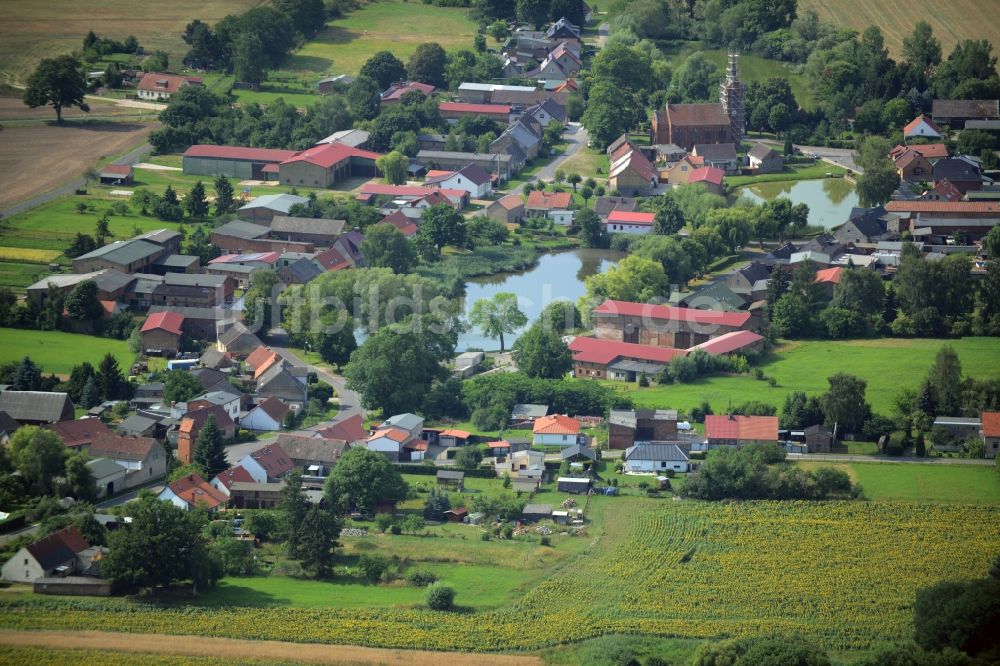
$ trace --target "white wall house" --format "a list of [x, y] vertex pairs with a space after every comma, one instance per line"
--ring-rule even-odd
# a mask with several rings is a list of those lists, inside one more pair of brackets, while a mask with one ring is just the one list
[[483, 198], [489, 196], [492, 191], [492, 184], [490, 174], [480, 167], [476, 166], [471, 166], [442, 177], [427, 181], [442, 189], [459, 190], [467, 191], [472, 198]]
[[258, 431], [276, 431], [281, 430], [285, 418], [290, 408], [275, 397], [269, 397], [249, 411], [240, 424], [242, 428]]
[[533, 444], [544, 446], [571, 446], [581, 443], [580, 421], [562, 414], [556, 414], [536, 419], [533, 425]]
[[689, 472], [690, 465], [688, 456], [685, 451], [675, 444], [640, 444], [627, 448], [624, 458], [624, 472], [629, 473], [659, 473], [669, 470], [677, 472]]
[[653, 213], [633, 212], [614, 210], [608, 216], [604, 223], [609, 233], [649, 234], [653, 228], [655, 216]]
[[411, 435], [407, 431], [400, 428], [391, 427], [376, 431], [366, 442], [366, 446], [369, 450], [378, 452], [384, 455], [390, 460], [395, 462], [405, 457], [402, 453], [404, 444], [412, 439]]

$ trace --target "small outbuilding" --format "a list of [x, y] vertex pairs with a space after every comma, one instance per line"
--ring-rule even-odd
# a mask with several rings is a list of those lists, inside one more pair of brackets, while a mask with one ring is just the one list
[[102, 168], [99, 173], [99, 180], [102, 185], [131, 185], [133, 182], [133, 167], [127, 164], [123, 165], [111, 164]]
[[436, 474], [437, 484], [441, 486], [452, 486], [459, 490], [463, 487], [464, 479], [464, 471], [450, 470], [439, 470]]
[[573, 477], [559, 477], [557, 481], [557, 488], [559, 492], [565, 492], [573, 494], [585, 494], [589, 492], [592, 483], [590, 478], [583, 477], [579, 478]]
[[522, 511], [522, 521], [527, 522], [536, 522], [543, 519], [551, 518], [553, 512], [553, 508], [551, 504], [526, 504]]
[[443, 512], [444, 517], [450, 522], [463, 522], [469, 513], [468, 508], [454, 508]]

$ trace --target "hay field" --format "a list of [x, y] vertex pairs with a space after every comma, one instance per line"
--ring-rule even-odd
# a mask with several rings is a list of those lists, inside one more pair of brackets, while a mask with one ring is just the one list
[[164, 49], [169, 55], [172, 68], [177, 69], [187, 48], [180, 37], [185, 27], [194, 18], [213, 24], [229, 13], [238, 13], [258, 4], [262, 0], [174, 0], [170, 2], [138, 3], [127, 0], [103, 0], [97, 4], [78, 0], [0, 0], [0, 14], [5, 18], [0, 24], [0, 82], [23, 82], [40, 59], [80, 48], [87, 31], [93, 29], [96, 33], [121, 40], [133, 33], [147, 52]]
[[816, 10], [821, 19], [861, 31], [870, 25], [878, 25], [885, 36], [887, 46], [895, 57], [900, 55], [903, 38], [912, 33], [914, 25], [921, 20], [928, 22], [933, 28], [935, 36], [941, 41], [945, 58], [961, 39], [989, 39], [995, 48], [1000, 48], [1000, 21], [997, 16], [998, 0], [928, 0], [919, 3], [907, 2], [903, 0], [839, 0], [832, 2], [825, 0], [799, 0], [798, 7], [800, 12], [810, 9]]

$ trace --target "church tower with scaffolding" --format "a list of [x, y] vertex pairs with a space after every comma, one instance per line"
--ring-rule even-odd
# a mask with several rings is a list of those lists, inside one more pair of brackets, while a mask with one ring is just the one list
[[739, 77], [738, 62], [740, 53], [731, 51], [728, 55], [728, 63], [725, 77], [720, 85], [720, 101], [726, 114], [730, 118], [731, 138], [734, 144], [738, 147], [742, 140], [745, 128], [745, 120], [743, 98], [743, 87]]

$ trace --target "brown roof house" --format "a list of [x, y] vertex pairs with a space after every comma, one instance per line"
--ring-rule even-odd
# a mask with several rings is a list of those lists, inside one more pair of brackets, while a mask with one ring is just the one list
[[652, 144], [675, 144], [688, 150], [692, 149], [695, 144], [714, 143], [732, 143], [731, 120], [722, 104], [667, 104], [664, 109], [654, 112], [652, 122]]
[[491, 218], [506, 224], [520, 224], [523, 220], [525, 216], [525, 204], [519, 195], [510, 194], [490, 203], [485, 210], [486, 215]]
[[294, 466], [302, 471], [306, 476], [317, 477], [326, 477], [339, 461], [343, 454], [350, 448], [350, 444], [342, 439], [334, 439], [326, 437], [282, 434], [276, 438], [275, 443], [283, 449]]
[[291, 411], [291, 408], [276, 397], [268, 397], [259, 403], [242, 418], [240, 423], [241, 427], [251, 430], [260, 431], [276, 431], [281, 429], [287, 414]]
[[529, 194], [526, 209], [528, 216], [549, 217], [557, 224], [569, 226], [572, 222], [576, 212], [571, 209], [572, 201], [572, 194], [568, 192], [547, 193], [535, 190]]
[[132, 437], [112, 435], [98, 439], [86, 447], [87, 454], [94, 458], [103, 458], [113, 461], [126, 469], [124, 488], [132, 488], [164, 476], [167, 471], [167, 454], [159, 441], [150, 437]]
[[963, 128], [967, 120], [990, 120], [1000, 118], [1000, 103], [997, 99], [987, 100], [949, 100], [935, 99], [932, 103], [932, 111], [931, 115], [934, 123], [941, 124], [948, 124], [955, 128]]
[[75, 420], [68, 420], [46, 425], [45, 427], [58, 435], [67, 447], [72, 448], [86, 447], [98, 439], [103, 437], [114, 436], [114, 432], [99, 418], [84, 418]]
[[618, 156], [613, 158], [609, 168], [609, 187], [627, 196], [648, 195], [655, 190], [658, 180], [658, 172], [650, 161], [638, 148], [632, 148], [621, 152]]
[[214, 512], [228, 503], [229, 496], [206, 481], [198, 474], [192, 473], [169, 484], [157, 497], [160, 501], [168, 501], [180, 508], [188, 511], [203, 508], [209, 511]]
[[282, 446], [276, 443], [272, 443], [254, 451], [240, 460], [239, 465], [245, 468], [257, 483], [273, 483], [279, 481], [285, 477], [294, 469], [294, 465]]
[[90, 548], [89, 544], [82, 536], [75, 526], [68, 526], [18, 550], [2, 567], [2, 578], [7, 581], [21, 583], [30, 583], [40, 578], [55, 575], [65, 575], [75, 573], [78, 568], [78, 554]]
[[188, 412], [181, 420], [178, 432], [177, 445], [177, 457], [186, 464], [192, 461], [198, 435], [208, 418], [212, 416], [223, 435], [223, 439], [228, 440], [235, 436], [236, 425], [223, 407], [216, 405]]
[[202, 78], [196, 77], [182, 76], [156, 72], [147, 72], [137, 84], [137, 95], [140, 100], [155, 101], [168, 101], [174, 93], [178, 92], [183, 87], [189, 85], [202, 85]]
[[784, 157], [773, 149], [765, 144], [761, 143], [756, 143], [747, 154], [751, 169], [758, 173], [778, 173], [784, 171]]
[[287, 403], [302, 405], [306, 400], [306, 367], [294, 366], [283, 360], [272, 365], [256, 379], [256, 392], [259, 398], [272, 397], [278, 398]]

